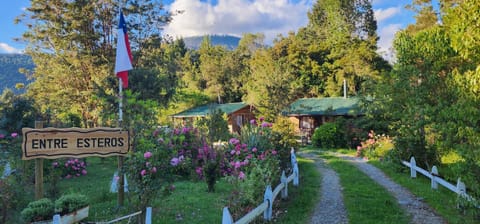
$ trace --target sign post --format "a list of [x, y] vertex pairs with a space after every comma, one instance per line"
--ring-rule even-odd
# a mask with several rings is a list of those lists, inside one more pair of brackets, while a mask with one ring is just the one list
[[[39, 158], [35, 159], [35, 199], [38, 200], [42, 198], [43, 198], [43, 160], [42, 158]], [[43, 122], [41, 121], [35, 121], [35, 127], [36, 129], [40, 129], [43, 128]]]
[[[129, 132], [116, 128], [94, 128], [90, 129], [74, 128], [67, 128], [63, 129], [53, 128], [43, 128], [43, 122], [35, 122], [35, 129], [27, 128], [22, 129], [23, 136], [22, 149], [22, 160], [28, 160], [35, 159], [35, 197], [37, 200], [43, 198], [43, 158], [52, 159], [68, 157], [79, 158], [93, 156], [107, 157], [108, 156], [118, 156], [121, 158], [128, 153], [130, 145]], [[123, 192], [123, 178], [119, 178], [121, 188], [118, 190]], [[119, 167], [123, 166], [123, 159], [119, 159]], [[123, 202], [123, 194], [122, 196], [122, 204]]]

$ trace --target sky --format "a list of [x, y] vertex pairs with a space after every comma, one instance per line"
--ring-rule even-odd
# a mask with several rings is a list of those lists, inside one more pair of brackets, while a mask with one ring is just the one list
[[[273, 39], [280, 34], [285, 36], [292, 31], [296, 32], [300, 27], [304, 27], [308, 22], [307, 13], [317, 0], [164, 0], [163, 2], [168, 10], [183, 10], [182, 14], [176, 16], [170, 24], [164, 28], [164, 33], [176, 37], [184, 37], [208, 34], [226, 34], [240, 37], [245, 33], [264, 33], [266, 43], [272, 43]], [[372, 4], [378, 24], [377, 32], [380, 38], [378, 42], [379, 53], [387, 58], [391, 56], [390, 49], [395, 32], [414, 22], [413, 13], [405, 9], [405, 5], [411, 2], [411, 0], [372, 0]], [[24, 43], [14, 41], [15, 37], [20, 37], [27, 28], [21, 24], [14, 24], [14, 20], [29, 4], [29, 0], [1, 0], [0, 15], [0, 53], [21, 53], [25, 47]]]

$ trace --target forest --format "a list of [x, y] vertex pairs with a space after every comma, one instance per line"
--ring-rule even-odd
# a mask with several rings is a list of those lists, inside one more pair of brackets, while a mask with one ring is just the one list
[[[271, 46], [265, 44], [263, 33], [244, 34], [235, 50], [213, 45], [208, 37], [203, 39], [198, 49], [187, 49], [184, 40], [161, 35], [162, 27], [173, 19], [176, 12], [169, 12], [155, 1], [139, 0], [125, 0], [123, 12], [127, 21], [135, 68], [129, 72], [129, 89], [125, 91], [125, 117], [124, 126], [139, 129], [161, 125], [171, 125], [170, 115], [192, 107], [210, 102], [225, 103], [242, 101], [255, 106], [258, 115], [275, 122], [283, 109], [296, 99], [307, 97], [324, 97], [341, 96], [343, 79], [348, 82], [348, 95], [369, 98], [362, 103], [367, 115], [358, 124], [363, 130], [390, 135], [395, 140], [391, 159], [407, 159], [414, 155], [420, 166], [429, 168], [439, 163], [444, 155], [456, 154], [455, 177], [461, 177], [471, 189], [475, 197], [480, 196], [480, 34], [480, 2], [475, 0], [440, 0], [438, 7], [427, 0], [415, 0], [407, 7], [415, 13], [416, 22], [395, 34], [394, 44], [395, 60], [389, 63], [377, 53], [377, 27], [370, 0], [331, 0], [317, 1], [309, 12], [307, 25], [284, 36], [279, 36]], [[113, 72], [115, 57], [115, 29], [119, 12], [118, 1], [54, 1], [32, 0], [31, 5], [16, 21], [32, 27], [21, 36], [28, 45], [26, 52], [31, 58], [36, 67], [23, 70], [26, 76], [34, 78], [34, 82], [27, 85], [24, 94], [16, 95], [7, 89], [0, 97], [0, 129], [6, 132], [15, 132], [26, 126], [33, 126], [34, 119], [41, 119], [57, 125], [84, 127], [115, 126], [117, 122], [118, 82]]]

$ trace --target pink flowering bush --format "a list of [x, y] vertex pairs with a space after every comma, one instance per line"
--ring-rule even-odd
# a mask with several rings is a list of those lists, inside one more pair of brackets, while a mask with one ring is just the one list
[[364, 141], [362, 141], [360, 146], [357, 146], [357, 151], [356, 156], [358, 157], [377, 158], [384, 158], [387, 154], [394, 146], [392, 140], [389, 136], [383, 135], [376, 135], [372, 129], [368, 134], [368, 138]]
[[126, 162], [125, 171], [129, 177], [129, 191], [136, 193], [138, 200], [136, 200], [140, 209], [144, 209], [156, 197], [169, 195], [175, 188], [172, 184], [175, 179], [189, 177], [194, 171], [197, 166], [195, 158], [198, 154], [199, 137], [196, 129], [187, 127], [176, 129], [171, 129], [159, 128], [152, 131], [145, 131], [141, 138], [137, 140], [135, 151], [129, 154]]
[[71, 159], [61, 160], [57, 160], [51, 163], [54, 170], [60, 170], [61, 174], [61, 177], [65, 179], [76, 178], [78, 177], [87, 175], [88, 171], [87, 170], [87, 164], [85, 160], [83, 159], [73, 158], [69, 158]]
[[223, 162], [221, 166], [222, 175], [226, 176], [227, 181], [232, 184], [233, 190], [229, 199], [228, 206], [231, 210], [233, 216], [246, 213], [245, 208], [250, 208], [260, 202], [266, 186], [277, 184], [280, 176], [279, 153], [270, 141], [272, 132], [271, 127], [272, 125], [262, 120], [257, 121], [252, 120], [248, 126], [241, 130], [241, 137], [230, 139], [224, 154]]

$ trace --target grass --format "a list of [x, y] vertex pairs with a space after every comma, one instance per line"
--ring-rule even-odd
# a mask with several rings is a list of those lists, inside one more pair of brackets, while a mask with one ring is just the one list
[[295, 187], [289, 184], [288, 192], [290, 196], [278, 208], [275, 209], [278, 211], [287, 211], [275, 219], [275, 223], [287, 224], [292, 223], [308, 223], [311, 214], [317, 202], [321, 181], [320, 175], [315, 166], [314, 161], [297, 157], [300, 173], [299, 186]]
[[410, 178], [410, 172], [408, 168], [397, 165], [393, 165], [387, 162], [371, 161], [369, 162], [384, 171], [384, 172], [397, 183], [410, 190], [416, 196], [424, 199], [424, 201], [432, 207], [439, 214], [446, 219], [448, 223], [455, 224], [467, 224], [480, 223], [480, 220], [474, 216], [470, 210], [464, 213], [457, 209], [457, 195], [449, 190], [439, 185], [438, 190], [431, 190], [431, 181], [419, 173], [415, 179]]
[[[207, 194], [207, 185], [203, 182], [179, 181], [175, 182], [175, 191], [168, 197], [157, 197], [152, 204], [153, 210], [152, 223], [220, 223], [222, 218], [222, 211], [227, 202], [227, 198], [230, 194], [230, 185], [221, 179], [216, 185], [216, 192]], [[57, 199], [64, 193], [75, 192], [85, 194], [89, 199], [90, 210], [88, 218], [82, 221], [92, 222], [107, 221], [136, 212], [130, 207], [128, 192], [125, 196], [125, 206], [119, 208], [117, 204], [117, 193], [110, 193], [110, 185], [117, 166], [117, 157], [104, 158], [88, 157], [88, 175], [77, 178], [61, 180], [58, 185]], [[288, 191], [289, 197], [283, 201], [279, 195], [274, 204], [274, 213], [275, 223], [307, 223], [308, 218], [316, 202], [320, 181], [319, 175], [315, 168], [313, 161], [304, 159], [298, 158], [300, 173], [300, 185], [296, 188], [290, 182]], [[44, 185], [46, 193], [49, 188], [49, 182], [46, 177]], [[16, 219], [8, 223], [20, 223], [20, 220]], [[19, 216], [20, 211], [15, 211], [15, 216]]]
[[347, 162], [333, 156], [328, 153], [321, 156], [323, 157], [334, 170], [338, 173], [343, 190], [344, 201], [348, 214], [348, 218], [351, 223], [409, 223], [409, 218], [406, 214], [400, 207], [394, 197], [386, 190], [352, 165]]

